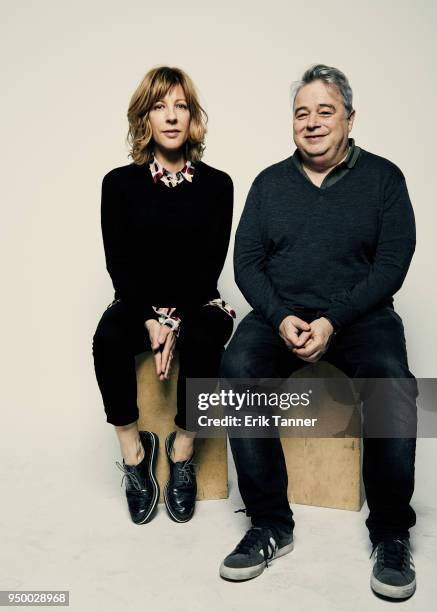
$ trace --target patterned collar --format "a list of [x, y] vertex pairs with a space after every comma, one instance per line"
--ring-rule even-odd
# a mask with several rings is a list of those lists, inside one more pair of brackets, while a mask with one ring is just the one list
[[194, 174], [195, 167], [192, 162], [188, 160], [180, 171], [175, 173], [169, 171], [162, 166], [155, 156], [154, 156], [149, 165], [150, 172], [155, 183], [160, 179], [167, 187], [175, 187], [184, 180], [191, 182]]

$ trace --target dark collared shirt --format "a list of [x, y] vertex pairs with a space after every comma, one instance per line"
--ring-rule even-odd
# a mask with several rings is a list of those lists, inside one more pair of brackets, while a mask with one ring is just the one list
[[[360, 154], [361, 150], [358, 146], [355, 145], [354, 139], [350, 138], [348, 141], [349, 145], [348, 153], [345, 159], [331, 170], [325, 178], [320, 186], [320, 189], [324, 189], [331, 186], [346, 175], [352, 167], [353, 168]], [[305, 171], [300, 153], [297, 148], [292, 157], [293, 161], [299, 170], [308, 181], [311, 181]]]

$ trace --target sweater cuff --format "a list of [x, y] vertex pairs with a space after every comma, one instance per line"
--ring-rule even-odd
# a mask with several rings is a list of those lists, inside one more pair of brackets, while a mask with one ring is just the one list
[[272, 315], [269, 319], [270, 324], [272, 325], [275, 330], [275, 331], [279, 333], [279, 329], [280, 325], [284, 319], [285, 317], [290, 316], [295, 314], [287, 308], [286, 307], [282, 307]]

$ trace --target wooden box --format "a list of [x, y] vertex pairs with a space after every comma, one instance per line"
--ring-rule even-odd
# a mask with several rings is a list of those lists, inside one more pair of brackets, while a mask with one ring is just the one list
[[[332, 437], [321, 438], [317, 437], [282, 437], [281, 441], [283, 446], [289, 480], [288, 493], [290, 502], [294, 503], [359, 511], [363, 504], [365, 497], [362, 475], [362, 441], [360, 437], [343, 437], [342, 430], [346, 430], [353, 424], [352, 428], [356, 436], [358, 415], [357, 404], [352, 395], [339, 401], [326, 394], [320, 412], [330, 415], [330, 422], [333, 426]], [[323, 378], [333, 377], [340, 378], [345, 375], [324, 362], [297, 371], [293, 376], [305, 378], [315, 376]], [[335, 432], [339, 432], [340, 437], [335, 437]], [[345, 409], [345, 401], [349, 404]]]
[[[173, 361], [170, 380], [161, 382], [156, 375], [153, 357], [151, 353], [144, 353], [137, 356], [137, 396], [140, 415], [138, 424], [140, 430], [154, 431], [158, 435], [160, 444], [157, 465], [157, 476], [161, 491], [160, 502], [163, 503], [163, 490], [168, 478], [169, 469], [165, 449], [165, 440], [169, 432], [175, 430], [174, 417], [176, 413], [176, 398], [178, 363], [178, 356], [176, 351]], [[210, 500], [228, 498], [227, 455], [227, 445], [226, 438], [216, 438], [200, 439], [195, 440], [195, 457], [198, 491], [196, 500]]]

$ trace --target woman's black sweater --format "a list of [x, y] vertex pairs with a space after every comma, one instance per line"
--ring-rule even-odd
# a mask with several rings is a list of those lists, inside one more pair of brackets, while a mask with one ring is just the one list
[[202, 162], [197, 162], [192, 182], [185, 180], [174, 188], [169, 188], [160, 180], [154, 183], [148, 164], [131, 164], [113, 169], [102, 179], [101, 222], [107, 269], [111, 277], [115, 291], [115, 299], [121, 298], [135, 315], [147, 319], [157, 317], [151, 306], [176, 307], [181, 316], [189, 309], [194, 308], [220, 296], [216, 286], [225, 261], [228, 248], [232, 222], [233, 200], [233, 185], [230, 176]]

